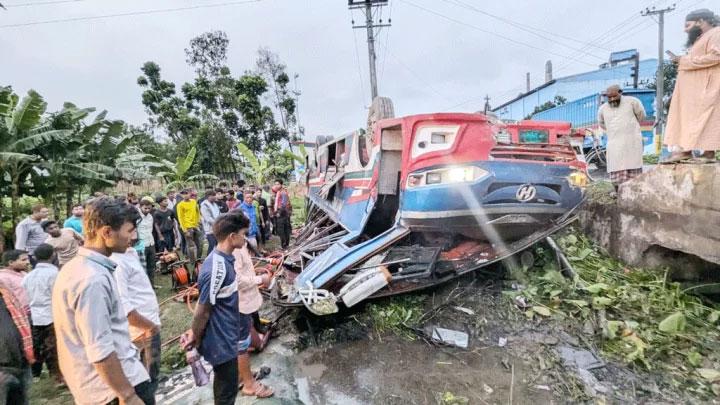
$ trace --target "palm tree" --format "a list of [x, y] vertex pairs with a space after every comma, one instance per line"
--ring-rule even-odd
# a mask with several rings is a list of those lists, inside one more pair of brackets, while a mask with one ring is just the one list
[[[34, 165], [39, 159], [37, 151], [42, 145], [52, 142], [63, 143], [67, 141], [72, 132], [68, 130], [55, 129], [42, 122], [42, 117], [48, 105], [39, 94], [33, 90], [28, 91], [28, 95], [21, 99], [13, 92], [11, 87], [0, 87], [0, 175], [10, 183], [11, 195], [11, 220], [13, 228], [17, 225], [19, 189], [26, 180]], [[0, 241], [4, 238], [0, 228]], [[0, 205], [0, 223], [2, 218], [1, 205]]]
[[186, 188], [190, 183], [213, 181], [217, 181], [218, 177], [211, 174], [200, 174], [189, 176], [189, 170], [194, 162], [197, 150], [194, 145], [185, 157], [177, 156], [176, 164], [164, 159], [160, 161], [165, 170], [155, 174], [168, 182], [166, 189], [175, 188]]

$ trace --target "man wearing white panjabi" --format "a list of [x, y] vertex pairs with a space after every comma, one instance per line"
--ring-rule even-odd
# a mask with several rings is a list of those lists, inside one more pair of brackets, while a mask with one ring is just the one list
[[642, 166], [643, 144], [640, 123], [645, 117], [645, 111], [641, 102], [636, 98], [622, 95], [622, 91], [619, 86], [613, 85], [606, 90], [608, 101], [601, 106], [598, 112], [598, 120], [601, 128], [607, 133], [607, 171], [613, 184], [617, 187], [624, 182], [633, 178], [642, 173]]

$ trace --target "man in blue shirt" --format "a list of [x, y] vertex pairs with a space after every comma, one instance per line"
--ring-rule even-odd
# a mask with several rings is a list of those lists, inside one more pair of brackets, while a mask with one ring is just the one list
[[84, 206], [81, 204], [77, 204], [72, 207], [72, 216], [66, 219], [63, 225], [64, 228], [70, 228], [74, 230], [81, 235], [83, 235], [83, 224]]
[[250, 223], [246, 238], [250, 249], [256, 252], [258, 251], [258, 238], [260, 234], [257, 209], [254, 203], [253, 193], [248, 191], [244, 195], [243, 201], [239, 206], [240, 209], [249, 220]]
[[238, 390], [239, 376], [243, 383], [243, 395], [252, 395], [262, 398], [273, 396], [273, 391], [253, 378], [247, 352], [250, 342], [250, 327], [251, 317], [239, 312], [237, 285], [232, 252], [245, 246], [245, 234], [249, 226], [249, 221], [239, 210], [218, 217], [213, 226], [213, 232], [218, 241], [216, 248], [208, 254], [200, 270], [198, 281], [199, 297], [191, 328], [187, 335], [187, 347], [197, 347], [201, 355], [212, 365], [215, 376], [213, 384], [214, 404], [234, 404]]

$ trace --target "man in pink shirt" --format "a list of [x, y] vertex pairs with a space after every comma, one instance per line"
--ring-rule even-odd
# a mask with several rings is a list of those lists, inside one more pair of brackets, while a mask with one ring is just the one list
[[22, 306], [25, 313], [29, 315], [30, 310], [28, 297], [25, 290], [22, 285], [22, 281], [30, 267], [30, 262], [28, 252], [20, 250], [8, 250], [2, 254], [2, 263], [3, 267], [0, 271], [0, 280], [11, 289], [15, 297]]

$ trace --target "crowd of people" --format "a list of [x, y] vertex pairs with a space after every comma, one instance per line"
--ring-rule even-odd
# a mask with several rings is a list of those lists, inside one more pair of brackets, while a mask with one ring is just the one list
[[229, 189], [225, 183], [204, 191], [201, 197], [192, 188], [140, 197], [133, 193], [113, 197], [98, 193], [85, 203], [72, 206], [72, 215], [62, 223], [48, 218], [50, 213], [41, 203], [33, 206], [30, 215], [19, 223], [15, 230], [15, 248], [3, 252], [0, 273], [0, 347], [0, 403], [28, 404], [28, 389], [34, 377], [40, 377], [44, 364], [57, 385], [67, 385], [77, 404], [153, 404], [159, 376], [161, 347], [160, 310], [154, 284], [157, 256], [170, 251], [183, 252], [195, 267], [199, 297], [191, 328], [182, 339], [187, 350], [194, 348], [213, 366], [215, 376], [213, 390], [216, 404], [232, 404], [238, 393], [260, 397], [273, 396], [272, 389], [256, 381], [250, 369], [249, 352], [265, 346], [268, 336], [258, 314], [262, 299], [259, 288], [270, 284], [269, 275], [256, 273], [251, 257], [265, 254], [265, 245], [273, 233], [279, 236], [283, 249], [289, 245], [292, 209], [288, 192], [280, 179], [272, 187], [249, 185], [240, 180]]

